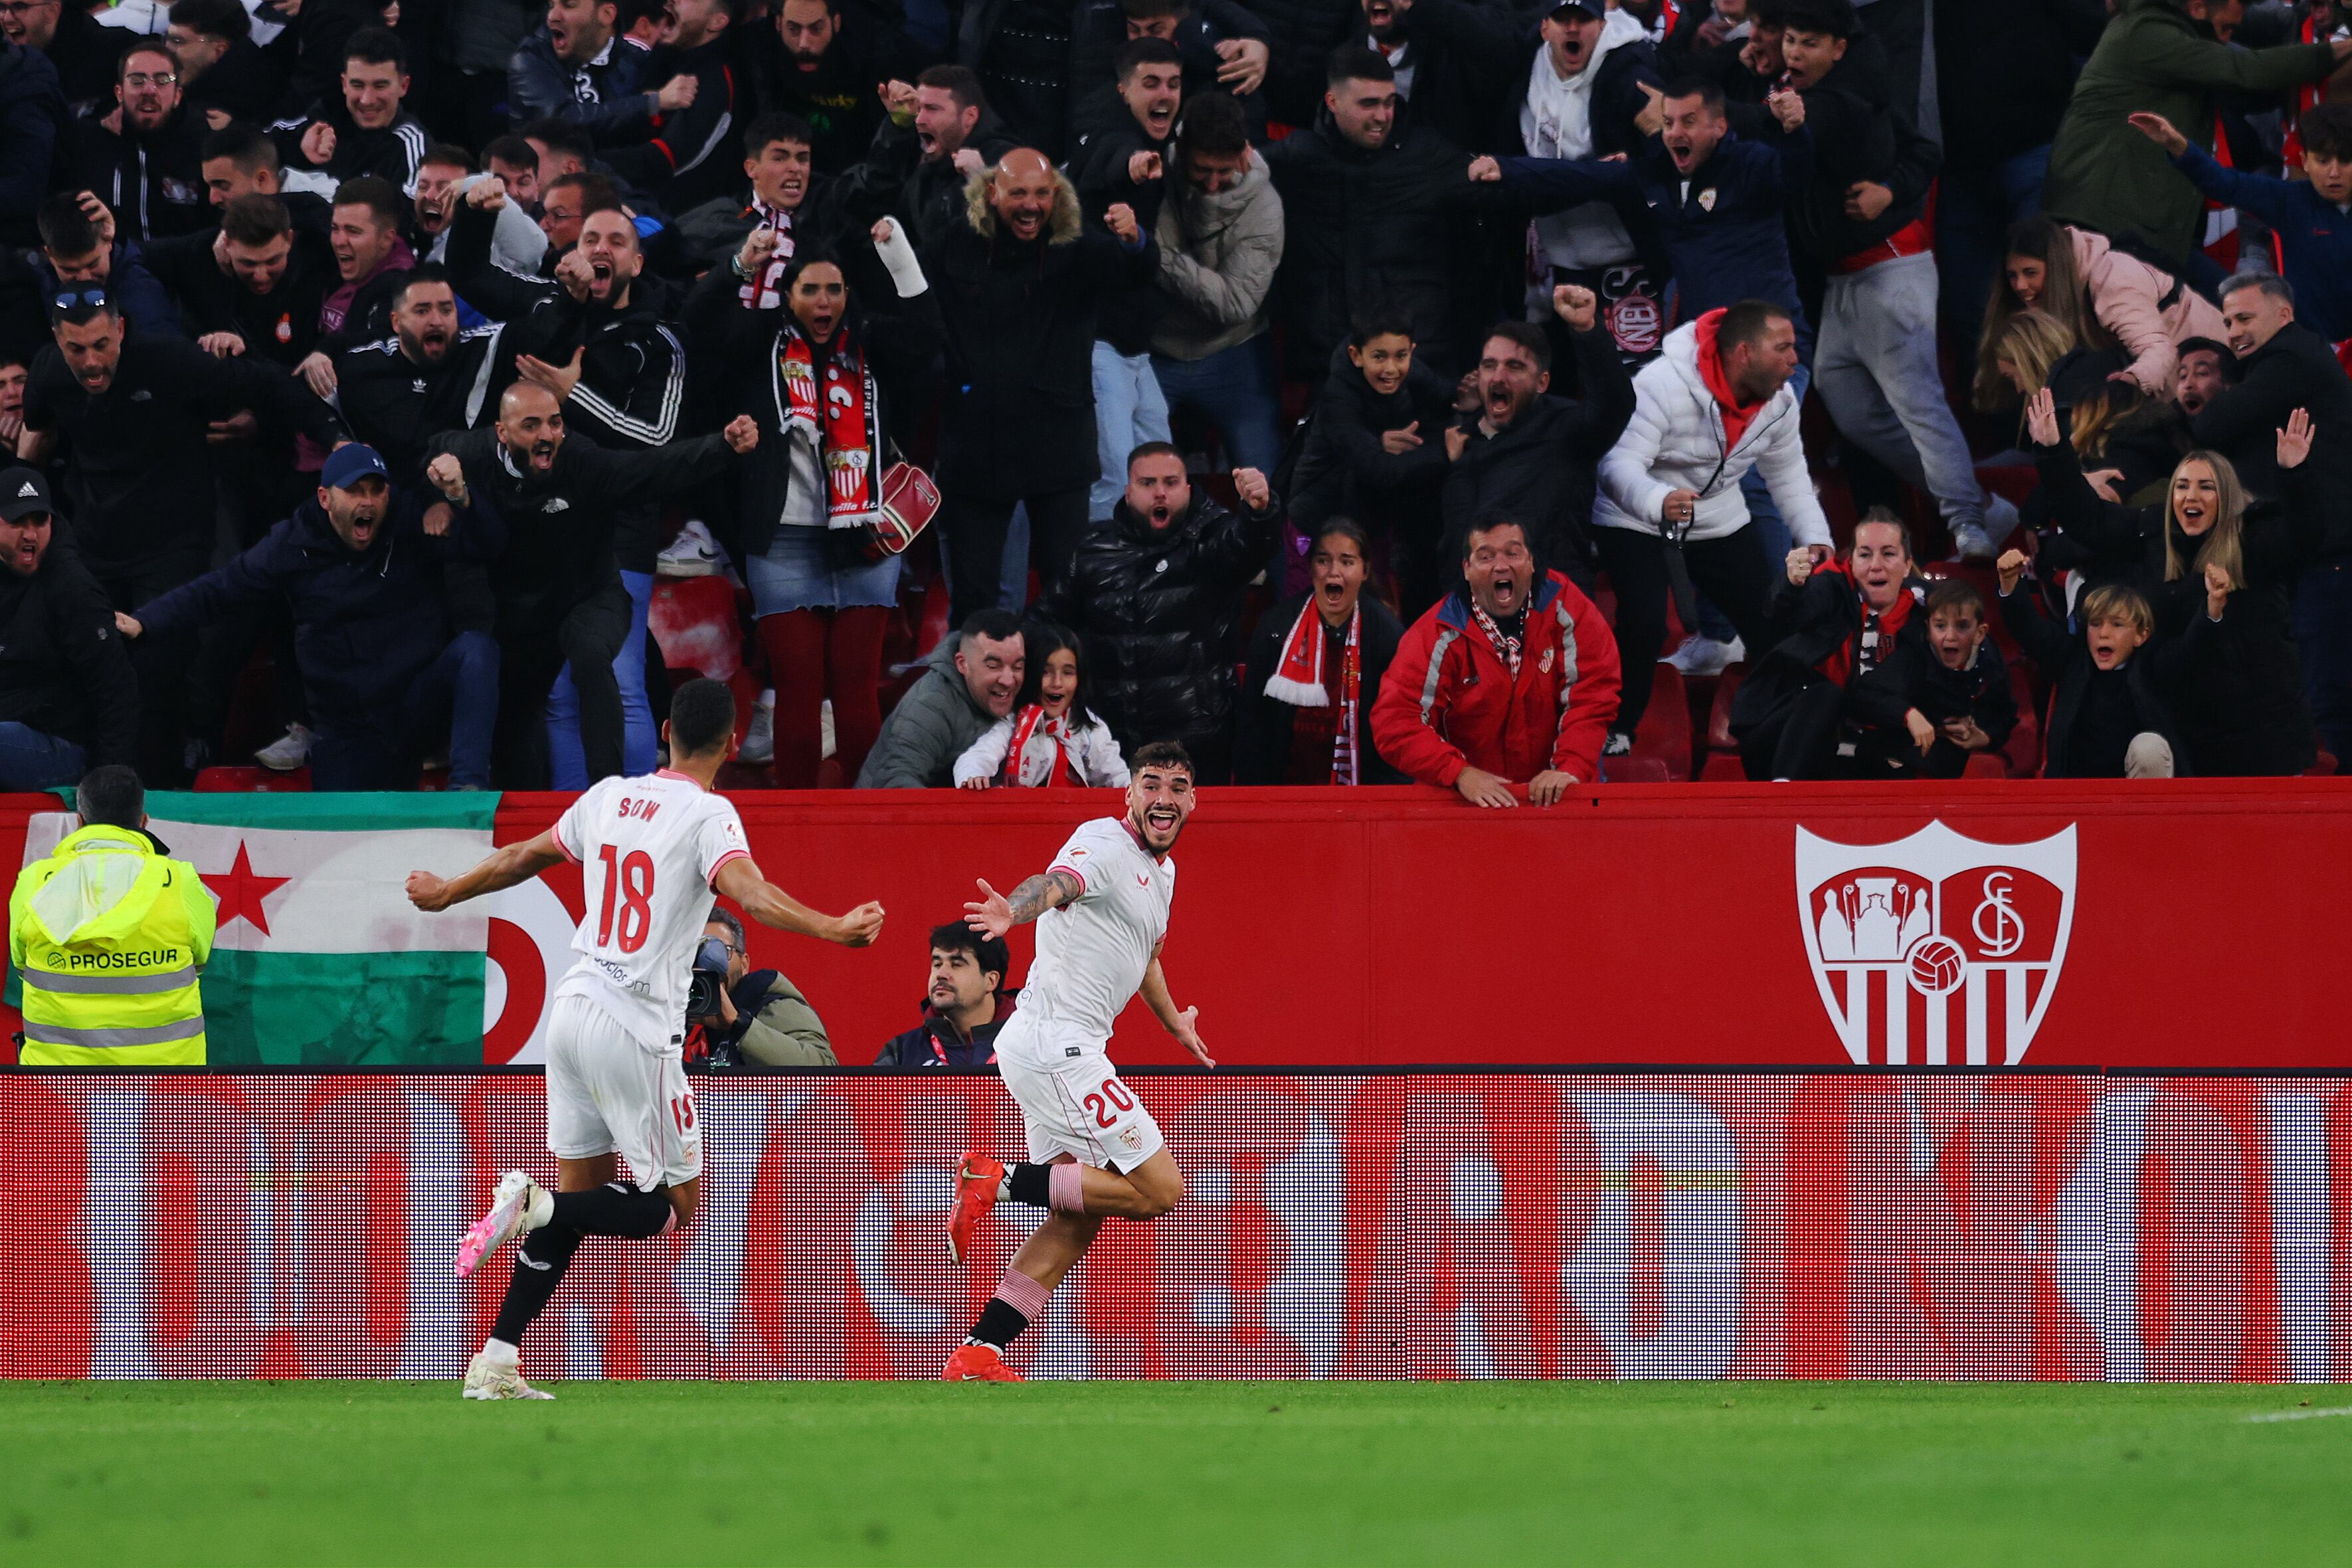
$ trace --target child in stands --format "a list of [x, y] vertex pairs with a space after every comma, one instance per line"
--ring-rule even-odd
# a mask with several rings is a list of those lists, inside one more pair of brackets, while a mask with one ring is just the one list
[[2132, 587], [2111, 583], [2085, 591], [2078, 605], [2081, 635], [2071, 635], [2044, 617], [2033, 593], [2021, 588], [2028, 558], [2012, 549], [1998, 561], [2001, 609], [2014, 638], [2054, 687], [2046, 737], [2045, 778], [2137, 779], [2174, 777], [2180, 751], [2168, 706], [2160, 695], [2150, 659], [2141, 653], [2156, 628], [2154, 614], [2147, 597]]
[[1032, 620], [1024, 630], [1028, 657], [1024, 686], [1012, 713], [983, 733], [960, 758], [952, 769], [957, 789], [983, 789], [992, 787], [1126, 787], [1130, 778], [1115, 737], [1087, 703], [1087, 682], [1080, 638], [1052, 622]]
[[2019, 719], [2005, 661], [1989, 639], [1987, 606], [1979, 591], [1966, 580], [1948, 580], [1930, 587], [1920, 607], [1927, 625], [1924, 642], [1896, 638], [1895, 658], [1864, 680], [1887, 680], [1899, 685], [1908, 712], [1920, 715], [1935, 728], [1935, 739], [1923, 756], [1907, 750], [1894, 753], [1906, 772], [1931, 779], [1960, 778], [1971, 753], [1998, 749], [2007, 742]]

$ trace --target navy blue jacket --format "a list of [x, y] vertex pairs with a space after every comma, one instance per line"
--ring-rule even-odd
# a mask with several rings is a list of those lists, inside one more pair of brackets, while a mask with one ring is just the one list
[[2320, 195], [2310, 183], [2228, 169], [2193, 143], [2172, 162], [2206, 197], [2253, 213], [2270, 225], [2280, 243], [2284, 276], [2293, 286], [2297, 319], [2333, 345], [2352, 337], [2352, 215]]
[[443, 564], [452, 559], [487, 560], [505, 547], [504, 531], [488, 509], [457, 509], [446, 538], [426, 536], [422, 517], [438, 495], [396, 489], [390, 517], [365, 550], [353, 553], [337, 534], [315, 496], [227, 565], [158, 597], [134, 612], [147, 636], [184, 630], [215, 620], [235, 608], [284, 601], [295, 620], [298, 658], [310, 706], [326, 727], [343, 731], [397, 712], [412, 682], [444, 651], [452, 629], [443, 593]]
[[1788, 246], [1786, 212], [1809, 189], [1813, 172], [1811, 135], [1802, 127], [1770, 142], [1728, 134], [1686, 183], [1664, 147], [1656, 144], [1626, 162], [1515, 157], [1500, 160], [1504, 185], [1539, 214], [1557, 212], [1594, 201], [1608, 201], [1624, 213], [1641, 238], [1631, 214], [1639, 206], [1668, 256], [1678, 292], [1678, 316], [1684, 321], [1750, 298], [1768, 300], [1791, 311], [1808, 361], [1812, 335], [1801, 307]]
[[1018, 990], [1000, 990], [995, 1015], [992, 1022], [976, 1027], [968, 1038], [927, 1002], [919, 1026], [887, 1040], [875, 1060], [875, 1065], [899, 1070], [986, 1067], [995, 1061], [994, 1041], [1013, 1013]]

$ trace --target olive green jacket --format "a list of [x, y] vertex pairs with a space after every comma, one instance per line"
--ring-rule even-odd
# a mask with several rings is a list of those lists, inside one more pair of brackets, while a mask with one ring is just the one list
[[2297, 44], [2251, 51], [2216, 42], [2198, 31], [2179, 0], [2117, 0], [2116, 13], [2081, 74], [2054, 141], [2042, 201], [2042, 213], [2057, 220], [2139, 242], [2167, 257], [2184, 259], [2198, 248], [2203, 200], [2160, 148], [2130, 126], [2126, 116], [2138, 110], [2162, 114], [2194, 145], [2210, 152], [2218, 102], [2228, 92], [2276, 93], [2324, 78], [2334, 68], [2334, 57], [2328, 46]]

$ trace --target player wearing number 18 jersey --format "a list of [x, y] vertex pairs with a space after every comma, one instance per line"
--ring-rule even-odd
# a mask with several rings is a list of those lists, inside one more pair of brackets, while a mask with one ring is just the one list
[[[647, 777], [604, 779], [580, 797], [548, 832], [500, 850], [471, 871], [447, 882], [422, 871], [410, 875], [408, 894], [419, 909], [435, 910], [525, 881], [563, 859], [582, 865], [586, 911], [572, 945], [578, 957], [556, 988], [548, 1019], [547, 1143], [558, 1164], [558, 1190], [550, 1194], [523, 1171], [509, 1171], [497, 1185], [488, 1211], [461, 1239], [456, 1270], [461, 1278], [505, 1241], [527, 1234], [492, 1333], [467, 1373], [463, 1396], [478, 1399], [551, 1397], [521, 1381], [519, 1348], [524, 1333], [555, 1292], [581, 1240], [590, 1234], [646, 1239], [686, 1225], [694, 1214], [703, 1158], [694, 1100], [683, 1066], [684, 1014], [694, 954], [719, 893], [736, 900], [751, 916], [777, 928], [862, 947], [878, 934], [884, 912], [871, 902], [839, 918], [817, 915], [766, 882], [752, 861], [734, 807], [709, 789], [732, 739], [735, 706], [725, 685], [698, 679], [678, 688], [664, 731], [673, 765]], [[617, 1179], [625, 1159], [634, 1182]]]
[[1000, 1074], [1023, 1112], [1029, 1160], [1008, 1166], [980, 1152], [963, 1160], [949, 1238], [951, 1259], [965, 1260], [979, 1226], [1001, 1198], [1051, 1209], [1051, 1214], [1014, 1255], [994, 1296], [942, 1373], [948, 1380], [1018, 1381], [1002, 1354], [1014, 1337], [1045, 1313], [1051, 1292], [1087, 1249], [1107, 1216], [1144, 1222], [1170, 1210], [1183, 1194], [1182, 1177], [1154, 1119], [1118, 1076], [1106, 1051], [1117, 1016], [1139, 991], [1161, 1022], [1202, 1066], [1213, 1066], [1195, 1030], [1196, 1009], [1176, 1009], [1159, 962], [1176, 884], [1171, 852], [1194, 804], [1191, 762], [1181, 746], [1155, 742], [1135, 753], [1126, 816], [1101, 819], [1078, 828], [1045, 873], [1026, 880], [1008, 896], [980, 882], [982, 900], [966, 904], [968, 924], [1000, 939], [1013, 925], [1037, 921], [1037, 953], [1016, 1012], [994, 1042]]

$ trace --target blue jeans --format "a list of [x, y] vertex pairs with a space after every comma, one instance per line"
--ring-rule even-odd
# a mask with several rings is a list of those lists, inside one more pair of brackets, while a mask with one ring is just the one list
[[10, 790], [38, 790], [78, 783], [85, 771], [85, 750], [81, 747], [37, 730], [18, 721], [0, 722], [0, 789]]
[[2352, 560], [2338, 559], [2314, 564], [2300, 576], [2293, 603], [2292, 628], [2298, 650], [2307, 704], [2326, 749], [2343, 764], [2352, 757]]
[[1089, 521], [1108, 520], [1125, 489], [1129, 457], [1135, 445], [1171, 439], [1168, 409], [1149, 355], [1123, 356], [1105, 341], [1096, 340], [1092, 351], [1092, 382], [1095, 400], [1100, 475], [1089, 490]]
[[1152, 355], [1152, 367], [1169, 411], [1191, 408], [1206, 417], [1223, 443], [1232, 468], [1254, 468], [1271, 476], [1283, 455], [1279, 398], [1276, 389], [1271, 334], [1263, 334], [1193, 361]]
[[[612, 666], [621, 692], [625, 731], [624, 770], [631, 777], [654, 772], [657, 759], [657, 726], [651, 712], [645, 677], [646, 644], [653, 575], [625, 570], [619, 573], [632, 605], [630, 632]], [[568, 663], [552, 686], [546, 709], [551, 781], [554, 789], [583, 790], [590, 782], [578, 725], [578, 697]]]
[[488, 789], [499, 700], [499, 645], [488, 632], [459, 632], [411, 683], [397, 710], [339, 720], [320, 713], [310, 761], [313, 790], [335, 791], [414, 789], [419, 756], [447, 744], [453, 787]]
[[[1793, 546], [1793, 538], [1770, 494], [1769, 485], [1760, 470], [1751, 466], [1742, 477], [1741, 486], [1748, 509], [1769, 558], [1777, 566], [1783, 561]], [[1737, 635], [1736, 627], [1703, 592], [1697, 597], [1698, 622], [1696, 632], [1717, 642], [1730, 643]], [[1811, 382], [1810, 367], [1801, 362], [1788, 382], [1801, 404]], [[1768, 650], [1747, 649], [1750, 663], [1760, 659]]]
[[1986, 299], [2003, 261], [2008, 229], [2013, 223], [2036, 214], [2052, 151], [2046, 144], [2011, 158], [1993, 170], [1944, 171], [1938, 183], [1935, 242], [1941, 281], [1943, 314], [1965, 361], [1974, 361]]

